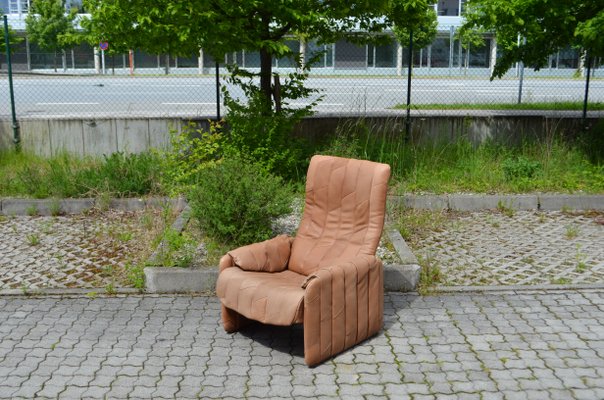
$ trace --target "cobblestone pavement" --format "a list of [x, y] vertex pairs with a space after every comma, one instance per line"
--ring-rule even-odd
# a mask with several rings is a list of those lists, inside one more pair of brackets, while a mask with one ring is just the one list
[[601, 214], [572, 214], [560, 212], [534, 212], [524, 211], [508, 216], [501, 212], [477, 212], [464, 214], [449, 221], [438, 231], [432, 232], [412, 249], [419, 258], [439, 267], [446, 285], [516, 285], [604, 283], [604, 227]]
[[115, 211], [85, 215], [49, 217], [30, 217], [24, 216], [2, 217], [0, 223], [0, 289], [19, 288], [27, 289], [52, 288], [84, 288], [103, 287], [109, 284], [117, 286], [127, 286], [124, 280], [120, 281], [127, 261], [148, 246], [147, 241], [140, 239], [152, 230], [154, 210], [147, 210], [143, 212], [123, 212]]
[[306, 368], [302, 356], [302, 331], [300, 327], [282, 328], [256, 325], [236, 334], [226, 334], [219, 324], [219, 302], [213, 297], [161, 296], [46, 298], [0, 298], [0, 398], [92, 398], [188, 399], [194, 398], [293, 398], [494, 399], [604, 399], [604, 290], [443, 295], [423, 297], [412, 294], [385, 294], [385, 331], [316, 368]]

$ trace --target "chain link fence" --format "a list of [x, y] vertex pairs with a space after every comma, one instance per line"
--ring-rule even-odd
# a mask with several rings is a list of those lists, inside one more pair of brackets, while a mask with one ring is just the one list
[[[343, 39], [333, 44], [305, 43], [292, 39], [286, 44], [307, 62], [317, 55], [306, 85], [318, 90], [314, 98], [294, 100], [291, 105], [303, 106], [322, 95], [322, 100], [315, 109], [319, 113], [368, 113], [407, 107], [409, 60], [412, 59], [412, 76], [410, 88], [410, 107], [417, 113], [427, 110], [446, 110], [462, 113], [471, 108], [500, 108], [504, 105], [523, 103], [557, 103], [560, 110], [569, 107], [568, 103], [583, 103], [588, 69], [584, 55], [574, 49], [566, 49], [550, 56], [547, 66], [538, 71], [520, 64], [511, 69], [500, 79], [489, 80], [499, 51], [495, 38], [486, 37], [483, 45], [465, 48], [455, 36], [455, 27], [441, 26], [437, 36], [429, 47], [413, 49], [411, 58], [409, 47], [391, 38], [386, 44], [358, 46]], [[43, 52], [32, 43], [22, 41], [12, 55], [15, 106], [17, 117], [43, 116], [48, 117], [155, 116], [213, 117], [217, 111], [215, 69], [216, 61], [202, 52], [185, 57], [149, 54], [136, 50], [126, 54], [112, 54], [110, 45], [107, 52], [83, 44], [64, 53], [52, 54]], [[226, 84], [227, 64], [234, 63], [252, 71], [259, 71], [260, 57], [256, 52], [236, 52], [219, 60], [222, 85]], [[589, 101], [591, 105], [604, 102], [604, 59], [593, 59], [590, 71]], [[10, 107], [7, 78], [4, 74], [0, 86], [0, 117], [10, 117]], [[295, 69], [294, 60], [287, 58], [273, 60], [274, 72], [285, 75]], [[6, 74], [7, 65], [3, 54], [0, 72]], [[243, 95], [234, 87], [227, 87], [235, 97]]]

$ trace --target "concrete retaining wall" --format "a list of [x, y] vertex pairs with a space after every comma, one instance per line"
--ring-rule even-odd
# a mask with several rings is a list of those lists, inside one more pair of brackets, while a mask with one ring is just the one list
[[[98, 156], [117, 152], [132, 153], [138, 153], [154, 148], [166, 148], [169, 144], [169, 130], [180, 131], [182, 120], [177, 118], [100, 118], [98, 119], [24, 119], [19, 121], [22, 150], [27, 152], [47, 157], [66, 152], [80, 156], [87, 155]], [[13, 147], [13, 133], [11, 121], [1, 120], [0, 125], [0, 149], [7, 149]]]
[[[22, 145], [24, 151], [44, 156], [51, 156], [64, 151], [79, 155], [101, 155], [116, 152], [135, 153], [154, 148], [166, 148], [169, 144], [169, 130], [179, 131], [188, 118], [144, 118], [108, 117], [104, 118], [38, 119], [31, 118], [19, 120]], [[417, 112], [413, 116], [412, 126], [413, 140], [417, 142], [440, 140], [450, 140], [463, 135], [476, 143], [490, 138], [508, 143], [519, 143], [523, 138], [539, 136], [556, 131], [570, 134], [580, 131], [582, 125], [581, 114], [576, 112], [487, 112], [483, 111], [453, 112]], [[339, 125], [344, 131], [360, 123], [372, 131], [399, 134], [404, 131], [405, 123], [403, 112], [393, 110], [376, 114], [319, 115], [305, 119], [297, 127], [296, 134], [305, 136], [315, 141], [335, 132]], [[0, 120], [0, 149], [10, 149], [13, 145], [13, 133], [10, 120]], [[594, 126], [604, 119], [604, 113], [591, 113], [588, 122]], [[209, 117], [195, 117], [195, 122], [207, 127]]]

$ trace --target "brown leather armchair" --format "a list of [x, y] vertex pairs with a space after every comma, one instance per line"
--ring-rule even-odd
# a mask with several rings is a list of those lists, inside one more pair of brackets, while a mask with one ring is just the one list
[[305, 209], [296, 238], [283, 235], [263, 242], [241, 247], [226, 254], [220, 261], [220, 270], [216, 290], [222, 304], [222, 322], [227, 333], [237, 331], [253, 320], [268, 324], [286, 326], [303, 322], [305, 362], [311, 367], [379, 332], [383, 325], [383, 265], [374, 255], [381, 236], [384, 222], [387, 186], [390, 175], [389, 165], [365, 161], [318, 155], [311, 159], [307, 176]]

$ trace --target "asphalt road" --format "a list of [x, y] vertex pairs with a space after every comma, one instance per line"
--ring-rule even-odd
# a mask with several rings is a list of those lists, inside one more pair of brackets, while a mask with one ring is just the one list
[[[198, 77], [194, 76], [147, 77], [107, 76], [61, 77], [53, 76], [15, 76], [14, 83], [16, 110], [19, 117], [34, 116], [64, 116], [141, 115], [146, 116], [211, 115], [216, 114], [216, 91], [214, 78], [207, 76]], [[336, 112], [377, 111], [387, 109], [406, 101], [406, 77], [334, 77], [309, 78], [308, 86], [318, 89], [323, 98], [316, 108], [318, 112]], [[417, 78], [412, 81], [412, 103], [511, 103], [517, 101], [519, 82], [515, 79], [489, 81], [488, 79], [467, 79], [452, 77], [448, 78]], [[523, 82], [523, 101], [583, 101], [586, 83], [582, 80], [564, 79], [527, 79]], [[0, 116], [10, 116], [10, 108], [7, 77], [3, 77], [0, 84]], [[590, 83], [590, 101], [604, 102], [604, 80], [596, 79]], [[291, 103], [298, 106], [306, 105], [308, 101], [299, 100]], [[242, 96], [238, 88], [229, 88], [235, 96]]]

